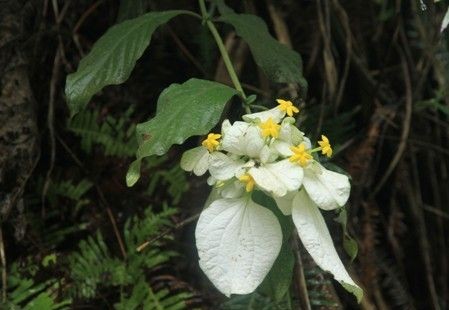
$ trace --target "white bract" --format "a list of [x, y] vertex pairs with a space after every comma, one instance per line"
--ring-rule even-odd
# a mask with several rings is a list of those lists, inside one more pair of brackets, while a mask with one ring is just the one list
[[254, 202], [251, 197], [254, 190], [260, 190], [274, 199], [282, 214], [291, 216], [304, 246], [316, 262], [323, 270], [327, 271], [360, 301], [363, 293], [359, 286], [351, 279], [336, 251], [324, 220], [319, 209], [332, 210], [342, 207], [347, 202], [350, 192], [350, 185], [348, 176], [325, 169], [311, 154], [318, 152], [330, 157], [332, 150], [329, 140], [323, 135], [316, 148], [312, 148], [311, 142], [295, 125], [295, 120], [292, 116], [300, 111], [289, 101], [278, 99], [278, 106], [270, 110], [243, 116], [244, 121], [237, 121], [232, 124], [228, 119], [223, 122], [220, 134], [210, 133], [201, 146], [185, 152], [181, 160], [181, 167], [199, 176], [209, 172], [208, 184], [214, 187], [199, 218], [195, 233], [200, 267], [216, 287], [225, 295], [251, 293], [260, 285], [270, 270], [279, 254], [283, 239], [281, 227], [275, 214], [267, 208]]

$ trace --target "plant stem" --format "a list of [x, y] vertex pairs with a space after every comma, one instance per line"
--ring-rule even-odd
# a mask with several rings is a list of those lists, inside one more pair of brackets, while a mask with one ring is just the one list
[[297, 292], [301, 305], [301, 309], [307, 310], [311, 310], [311, 306], [308, 294], [307, 286], [305, 278], [304, 269], [301, 257], [299, 246], [299, 239], [295, 229], [294, 231], [293, 240], [293, 247], [295, 254], [296, 258], [295, 275], [295, 279], [297, 288]]
[[[199, 0], [199, 4], [201, 12], [203, 19], [208, 27], [213, 36], [220, 51], [224, 63], [226, 67], [232, 82], [235, 88], [239, 93], [242, 98], [245, 102], [247, 98], [238, 78], [227, 51], [221, 38], [213, 22], [209, 18], [209, 14], [208, 14], [204, 0]], [[250, 113], [249, 106], [245, 104], [245, 108], [248, 113]]]

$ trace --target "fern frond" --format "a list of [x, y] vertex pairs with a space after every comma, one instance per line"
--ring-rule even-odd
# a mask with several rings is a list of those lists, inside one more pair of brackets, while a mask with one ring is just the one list
[[172, 203], [176, 205], [180, 200], [182, 196], [188, 189], [188, 184], [186, 175], [185, 171], [181, 169], [179, 165], [176, 165], [171, 168], [167, 170], [162, 170], [154, 171], [147, 189], [146, 192], [149, 196], [154, 196], [156, 190], [158, 185], [164, 186], [172, 199]]
[[[55, 176], [49, 184], [46, 194], [47, 199], [48, 199], [53, 207], [56, 204], [60, 198], [65, 198], [69, 199], [75, 203], [74, 210], [77, 211], [83, 206], [90, 202], [90, 200], [84, 197], [92, 187], [93, 183], [87, 179], [83, 179], [79, 182], [71, 179], [60, 179]], [[44, 186], [45, 180], [43, 177], [39, 177], [36, 183], [37, 192], [42, 192]]]
[[89, 236], [86, 240], [81, 241], [79, 245], [80, 251], [69, 256], [69, 262], [71, 273], [71, 277], [74, 281], [75, 285], [72, 295], [77, 297], [80, 296], [88, 298], [94, 297], [98, 286], [103, 283], [105, 279], [113, 278], [114, 279], [121, 278], [120, 266], [122, 263], [117, 259], [112, 257], [103, 239], [102, 235], [98, 232], [95, 239]]
[[6, 302], [2, 303], [0, 301], [0, 309], [11, 309], [38, 310], [42, 309], [57, 310], [69, 309], [72, 300], [67, 299], [60, 302], [55, 301], [54, 292], [58, 290], [59, 284], [56, 280], [51, 279], [41, 283], [36, 283], [31, 279], [22, 277], [19, 273], [17, 265], [13, 263], [8, 279], [8, 293]]
[[141, 219], [137, 216], [132, 217], [125, 223], [124, 228], [125, 242], [127, 247], [130, 252], [134, 252], [137, 247], [142, 243], [160, 232], [161, 228], [171, 225], [170, 217], [178, 211], [174, 208], [170, 208], [165, 204], [162, 210], [156, 214], [152, 212], [151, 207], [147, 208], [144, 212], [144, 215]]
[[74, 201], [80, 201], [85, 194], [88, 192], [93, 185], [93, 183], [85, 179], [83, 179], [77, 184], [74, 183], [73, 180], [67, 180], [56, 182], [52, 182], [49, 189], [49, 195], [57, 195], [63, 197], [68, 198]]
[[79, 243], [80, 251], [69, 256], [69, 262], [74, 290], [72, 296], [88, 298], [94, 297], [99, 288], [107, 287], [109, 290], [120, 287], [121, 299], [116, 305], [116, 309], [156, 309], [185, 309], [185, 302], [191, 295], [186, 292], [172, 292], [166, 288], [156, 291], [148, 284], [143, 275], [169, 261], [172, 257], [178, 254], [174, 252], [162, 249], [163, 241], [168, 239], [162, 239], [140, 253], [136, 250], [139, 245], [150, 238], [160, 233], [161, 229], [171, 225], [170, 217], [177, 211], [165, 205], [160, 213], [154, 214], [151, 208], [147, 208], [142, 217], [136, 216], [131, 217], [124, 225], [124, 238], [127, 254], [127, 259], [123, 260], [113, 257], [100, 232], [98, 232], [95, 238], [90, 237], [86, 240]]
[[175, 294], [173, 294], [167, 289], [162, 289], [156, 292], [155, 293], [142, 277], [134, 287], [130, 295], [123, 295], [120, 302], [114, 305], [117, 310], [127, 310], [142, 309], [142, 308], [150, 310], [154, 309], [157, 310], [177, 310], [186, 308], [186, 301], [191, 298], [191, 294], [183, 292]]
[[220, 305], [220, 309], [223, 310], [286, 310], [297, 309], [298, 305], [294, 301], [290, 301], [288, 296], [285, 297], [285, 300], [278, 302], [272, 300], [268, 297], [262, 295], [256, 291], [256, 292], [247, 295], [243, 295], [231, 297], [231, 299]]
[[137, 141], [134, 134], [135, 124], [128, 127], [124, 127], [130, 122], [130, 117], [134, 110], [131, 106], [121, 117], [117, 118], [109, 116], [100, 124], [98, 123], [99, 117], [99, 110], [90, 111], [86, 110], [81, 112], [75, 117], [68, 122], [67, 128], [81, 138], [81, 146], [84, 151], [91, 155], [94, 145], [101, 145], [104, 150], [104, 154], [108, 156], [126, 157], [130, 157], [134, 156], [137, 146]]

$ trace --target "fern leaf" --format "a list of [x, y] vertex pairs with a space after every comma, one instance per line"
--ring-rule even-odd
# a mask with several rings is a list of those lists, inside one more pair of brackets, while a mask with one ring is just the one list
[[83, 150], [91, 155], [94, 145], [102, 145], [105, 155], [109, 156], [126, 157], [130, 157], [134, 156], [137, 146], [137, 142], [134, 134], [135, 125], [130, 125], [128, 128], [124, 126], [130, 122], [130, 117], [134, 109], [131, 106], [121, 117], [117, 118], [109, 116], [100, 124], [98, 123], [99, 115], [99, 111], [97, 110], [92, 111], [86, 110], [80, 113], [75, 117], [69, 120], [67, 128], [81, 138], [81, 146]]
[[32, 279], [24, 278], [19, 274], [17, 264], [13, 264], [8, 279], [8, 293], [6, 302], [0, 304], [0, 309], [9, 309], [40, 310], [42, 309], [55, 310], [69, 309], [72, 300], [67, 299], [57, 303], [52, 293], [59, 288], [59, 284], [56, 280], [51, 279], [41, 283], [35, 283]]
[[167, 289], [163, 289], [155, 293], [152, 288], [147, 284], [142, 277], [133, 288], [132, 293], [128, 296], [124, 295], [119, 303], [115, 304], [115, 309], [120, 310], [149, 309], [147, 310], [173, 310], [186, 309], [186, 301], [191, 298], [191, 294], [183, 292], [175, 294], [173, 294]]

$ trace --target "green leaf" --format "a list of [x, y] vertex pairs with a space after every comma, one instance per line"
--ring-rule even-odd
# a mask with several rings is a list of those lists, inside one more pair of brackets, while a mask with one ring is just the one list
[[140, 176], [141, 161], [142, 160], [138, 159], [134, 161], [133, 161], [130, 166], [126, 176], [126, 183], [128, 187], [131, 187], [139, 180]]
[[129, 76], [136, 63], [150, 43], [151, 37], [157, 27], [167, 22], [172, 18], [180, 14], [190, 14], [190, 11], [165, 11], [161, 12], [151, 12], [136, 18], [125, 21], [112, 27], [96, 42], [88, 55], [82, 59], [76, 72], [69, 75], [67, 78], [65, 91], [68, 103], [72, 116], [85, 107], [93, 95], [108, 85], [123, 83]]
[[47, 267], [51, 264], [49, 263], [56, 264], [57, 260], [56, 254], [54, 253], [47, 255], [43, 258], [42, 262], [42, 266], [45, 267]]
[[347, 291], [353, 294], [356, 298], [359, 305], [363, 297], [363, 290], [359, 287], [343, 282], [339, 282]]
[[286, 46], [280, 43], [271, 36], [265, 23], [262, 19], [256, 16], [247, 14], [226, 14], [220, 17], [220, 20], [230, 24], [235, 28], [237, 34], [243, 38], [248, 44], [257, 65], [260, 66], [269, 79], [274, 82], [285, 83], [298, 83], [305, 91], [307, 87], [307, 83], [303, 76], [302, 69], [302, 61], [300, 55]]
[[259, 288], [260, 292], [269, 296], [274, 301], [279, 302], [283, 300], [289, 289], [292, 281], [295, 258], [291, 248], [290, 239], [293, 229], [293, 224], [290, 216], [284, 216], [281, 212], [272, 198], [260, 191], [255, 191], [252, 198], [257, 203], [271, 210], [276, 216], [280, 222], [283, 233], [283, 243], [279, 254], [272, 268], [264, 280]]
[[253, 103], [257, 100], [257, 95], [253, 94], [251, 95], [246, 98], [246, 102], [244, 102], [248, 105], [252, 104]]
[[282, 229], [283, 235], [283, 242], [288, 241], [293, 231], [294, 225], [290, 216], [284, 216], [278, 207], [276, 203], [273, 198], [267, 195], [261, 191], [257, 190], [253, 192], [252, 197], [253, 201], [269, 209], [275, 214], [279, 221]]
[[356, 241], [351, 237], [349, 235], [345, 235], [343, 241], [343, 247], [348, 255], [350, 256], [351, 262], [357, 257], [358, 251], [358, 245]]
[[344, 247], [346, 253], [350, 256], [351, 260], [351, 262], [357, 257], [358, 251], [358, 245], [356, 241], [350, 235], [347, 230], [347, 211], [345, 207], [342, 207], [338, 215], [335, 219], [335, 221], [341, 224], [343, 232], [343, 249]]
[[283, 300], [289, 289], [292, 281], [295, 258], [289, 242], [283, 242], [281, 250], [272, 268], [265, 279], [261, 285], [260, 290], [263, 293], [269, 296], [273, 301], [279, 302]]
[[205, 80], [195, 79], [191, 79], [182, 84], [172, 84], [162, 92], [158, 100], [157, 107], [156, 116], [150, 120], [137, 126], [137, 135], [139, 143], [139, 147], [137, 151], [137, 159], [131, 166], [127, 176], [127, 182], [128, 186], [132, 186], [139, 179], [139, 162], [144, 158], [153, 155], [164, 155], [173, 144], [181, 144], [188, 138], [192, 136], [205, 134], [216, 125], [219, 120], [224, 107], [231, 97], [237, 94], [236, 90], [220, 83]]
[[227, 14], [231, 14], [235, 13], [233, 9], [226, 5], [226, 4], [224, 0], [211, 0], [210, 2], [215, 5], [216, 5], [218, 10], [221, 15]]

